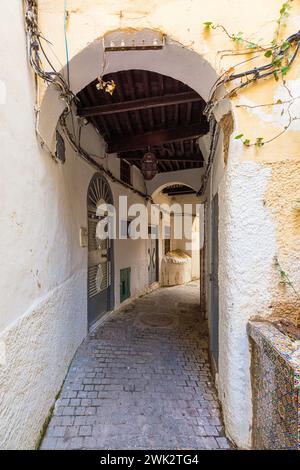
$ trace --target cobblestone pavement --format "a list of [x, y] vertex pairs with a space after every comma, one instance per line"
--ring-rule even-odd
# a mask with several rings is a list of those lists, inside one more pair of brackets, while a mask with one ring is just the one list
[[229, 443], [225, 437], [208, 361], [207, 325], [199, 316], [199, 284], [194, 282], [184, 286], [160, 289], [134, 301], [115, 314], [95, 332], [88, 337], [78, 350], [70, 368], [43, 441], [41, 448], [47, 449], [221, 449], [229, 448]]

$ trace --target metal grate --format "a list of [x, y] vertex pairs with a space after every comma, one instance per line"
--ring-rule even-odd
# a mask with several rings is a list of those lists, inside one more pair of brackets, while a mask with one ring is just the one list
[[111, 247], [109, 239], [102, 239], [97, 237], [97, 226], [101, 218], [97, 213], [97, 208], [99, 203], [103, 203], [110, 200], [110, 189], [105, 179], [100, 176], [95, 178], [91, 183], [88, 194], [88, 246], [89, 256], [88, 279], [88, 294], [89, 298], [93, 297], [108, 288], [111, 284], [111, 269], [110, 256], [109, 252]]
[[97, 219], [93, 220], [89, 219], [88, 224], [88, 241], [89, 251], [93, 251], [98, 249], [98, 246], [96, 236], [96, 229], [98, 221]]
[[88, 294], [90, 298], [98, 294], [109, 287], [111, 284], [111, 262], [105, 262], [97, 265], [92, 266], [88, 268]]

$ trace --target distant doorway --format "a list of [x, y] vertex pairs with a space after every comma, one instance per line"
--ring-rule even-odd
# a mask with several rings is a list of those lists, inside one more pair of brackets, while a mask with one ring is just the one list
[[218, 278], [219, 260], [219, 241], [218, 239], [219, 211], [218, 194], [216, 194], [212, 201], [212, 212], [211, 235], [211, 309], [211, 323], [210, 346], [215, 367], [218, 371], [219, 347], [219, 282]]

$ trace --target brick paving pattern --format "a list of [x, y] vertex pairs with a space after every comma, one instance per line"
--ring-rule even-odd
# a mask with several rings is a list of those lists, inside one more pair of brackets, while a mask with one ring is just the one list
[[231, 446], [225, 437], [215, 389], [213, 385], [208, 360], [207, 324], [199, 315], [199, 284], [194, 282], [184, 286], [160, 289], [134, 301], [115, 314], [85, 340], [78, 350], [70, 368], [41, 446], [42, 449], [177, 449], [226, 449]]

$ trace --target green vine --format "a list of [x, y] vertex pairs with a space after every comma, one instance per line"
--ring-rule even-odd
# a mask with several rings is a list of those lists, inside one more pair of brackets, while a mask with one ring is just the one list
[[279, 262], [277, 255], [274, 259], [274, 262], [275, 266], [277, 269], [280, 276], [280, 284], [290, 287], [298, 297], [299, 295], [288, 275], [283, 269]]
[[[262, 104], [254, 107], [267, 106], [272, 106], [288, 104], [287, 109], [283, 107], [281, 115], [286, 113], [288, 117], [288, 121], [283, 130], [273, 137], [267, 140], [260, 136], [256, 138], [254, 142], [242, 134], [238, 134], [234, 139], [243, 141], [244, 146], [248, 147], [252, 146], [261, 147], [277, 138], [287, 131], [294, 120], [300, 119], [299, 117], [292, 117], [290, 109], [295, 100], [300, 98], [300, 96], [294, 97], [286, 85], [285, 78], [289, 71], [300, 49], [300, 30], [281, 42], [280, 37], [282, 28], [286, 26], [286, 20], [290, 16], [293, 0], [289, 0], [284, 2], [281, 6], [273, 39], [270, 44], [264, 45], [246, 38], [243, 32], [239, 32], [236, 34], [229, 33], [223, 25], [215, 24], [210, 21], [205, 22], [204, 26], [207, 31], [212, 30], [221, 29], [239, 50], [225, 51], [227, 55], [240, 55], [258, 53], [258, 55], [229, 68], [220, 78], [215, 85], [205, 111], [207, 115], [211, 114], [213, 109], [221, 100], [234, 97], [240, 90], [261, 79], [273, 76], [276, 81], [281, 78], [285, 87], [290, 95], [290, 100], [278, 100], [274, 103]], [[269, 63], [240, 73], [236, 73], [236, 67], [263, 55], [264, 58], [271, 59]], [[241, 82], [234, 88], [230, 90], [220, 99], [218, 96], [220, 88], [223, 85], [238, 80]], [[236, 107], [250, 107], [252, 106], [240, 105]]]

